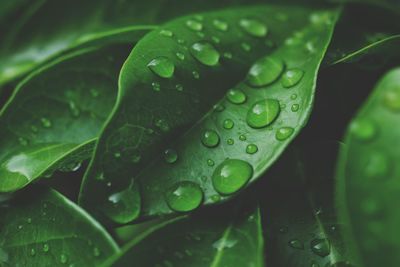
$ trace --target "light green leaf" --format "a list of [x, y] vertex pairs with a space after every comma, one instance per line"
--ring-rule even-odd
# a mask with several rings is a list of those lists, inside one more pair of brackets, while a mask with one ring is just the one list
[[400, 203], [400, 167], [398, 163], [400, 159], [400, 153], [398, 148], [400, 133], [400, 128], [397, 127], [400, 120], [400, 69], [397, 68], [386, 74], [376, 86], [374, 91], [351, 123], [345, 138], [346, 147], [340, 153], [338, 169], [338, 208], [343, 219], [349, 226], [349, 230], [345, 236], [352, 249], [353, 256], [359, 261], [360, 266], [398, 266], [400, 262], [399, 250], [400, 246], [399, 232], [400, 216], [395, 207], [396, 203]]
[[0, 266], [97, 266], [102, 263], [108, 258], [120, 250], [107, 232], [83, 210], [57, 192], [44, 187], [33, 186], [27, 190], [19, 192], [8, 200], [0, 202]]
[[[320, 63], [329, 42], [337, 14], [335, 10], [314, 10], [303, 8], [271, 5], [229, 10], [180, 18], [165, 25], [143, 38], [135, 48], [122, 69], [120, 80], [120, 96], [113, 114], [98, 143], [96, 154], [86, 175], [80, 195], [80, 204], [98, 216], [119, 223], [127, 223], [139, 217], [155, 216], [168, 213], [190, 211], [202, 204], [211, 204], [228, 199], [250, 181], [256, 180], [275, 160], [306, 123], [312, 106], [316, 77]], [[246, 80], [238, 84], [245, 76], [251, 64], [261, 58], [250, 70]], [[223, 178], [227, 170], [233, 176]]]

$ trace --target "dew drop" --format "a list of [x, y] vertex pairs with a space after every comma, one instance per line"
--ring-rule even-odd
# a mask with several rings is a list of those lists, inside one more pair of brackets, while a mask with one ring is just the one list
[[388, 176], [388, 174], [391, 168], [390, 160], [388, 158], [385, 154], [375, 151], [365, 155], [368, 157], [364, 169], [364, 173], [367, 178], [382, 178]]
[[283, 75], [281, 81], [282, 86], [286, 88], [290, 88], [296, 85], [300, 82], [304, 75], [304, 71], [303, 71], [299, 69], [290, 69], [292, 70], [287, 70]]
[[224, 129], [228, 129], [228, 130], [233, 128], [234, 126], [234, 122], [230, 119], [225, 119], [223, 123], [223, 127]]
[[153, 82], [152, 85], [153, 90], [157, 92], [159, 92], [161, 89], [161, 85], [157, 82]]
[[297, 99], [298, 95], [297, 97], [297, 94], [292, 94], [290, 98], [293, 100]]
[[239, 89], [231, 89], [227, 92], [226, 96], [229, 102], [233, 103], [234, 104], [241, 104], [245, 102], [247, 98], [247, 97], [244, 93], [244, 92]]
[[215, 36], [214, 36], [211, 38], [212, 40], [215, 44], [219, 44], [221, 42], [220, 38], [219, 38]]
[[280, 112], [280, 105], [278, 100], [272, 99], [266, 99], [257, 102], [253, 105], [249, 111], [248, 111], [246, 120], [249, 126], [253, 128], [262, 128], [267, 126], [271, 124], [278, 116]]
[[41, 123], [44, 128], [50, 128], [52, 126], [52, 122], [48, 119], [44, 117], [42, 118], [41, 119]]
[[91, 90], [90, 88], [90, 93], [93, 98], [94, 96], [94, 98], [99, 96], [99, 94], [98, 90], [97, 90], [93, 88]]
[[214, 108], [214, 111], [218, 112], [222, 112], [225, 108], [222, 104], [218, 103], [219, 104], [214, 105], [213, 110]]
[[171, 164], [176, 162], [178, 158], [178, 156], [177, 152], [173, 149], [166, 149], [164, 152], [164, 158], [166, 162]]
[[200, 78], [200, 74], [196, 71], [193, 71], [192, 74], [195, 79], [199, 79]]
[[251, 165], [247, 162], [242, 160], [236, 159], [225, 159], [221, 164], [217, 166], [212, 175], [212, 181], [214, 189], [221, 194], [226, 195], [235, 193], [245, 186], [252, 176], [253, 174], [253, 169]]
[[223, 54], [224, 58], [228, 59], [232, 59], [233, 57], [232, 53], [228, 52], [226, 52]]
[[45, 252], [47, 252], [51, 249], [50, 248], [48, 244], [44, 244], [42, 249], [44, 253]]
[[201, 63], [207, 66], [215, 66], [219, 63], [220, 55], [218, 51], [214, 48], [214, 46], [207, 42], [197, 42], [192, 45], [190, 51], [193, 57], [195, 58]]
[[369, 141], [375, 137], [377, 131], [375, 126], [370, 120], [362, 118], [357, 119], [351, 123], [350, 127], [350, 131], [352, 135], [356, 138], [361, 141]]
[[188, 181], [185, 181], [177, 183], [168, 190], [165, 194], [165, 199], [169, 207], [173, 210], [180, 212], [187, 212], [195, 209], [202, 203], [203, 199], [203, 192], [198, 184]]
[[234, 144], [234, 140], [231, 138], [230, 137], [227, 141], [228, 146], [229, 145], [233, 145]]
[[253, 144], [248, 144], [250, 145], [247, 145], [246, 149], [246, 153], [251, 154], [255, 154], [258, 150], [258, 149], [257, 145]]
[[256, 87], [260, 87], [268, 85], [276, 81], [279, 77], [283, 71], [284, 67], [284, 62], [278, 58], [272, 57], [265, 57], [254, 64], [251, 68], [247, 76], [247, 80], [250, 86]]
[[67, 263], [68, 259], [68, 258], [65, 254], [61, 254], [60, 258], [60, 262], [64, 264]]
[[220, 138], [218, 134], [213, 130], [207, 130], [203, 132], [201, 137], [201, 141], [203, 144], [205, 146], [210, 148], [215, 147], [219, 144]]
[[176, 55], [177, 58], [183, 61], [184, 59], [185, 61], [185, 55], [183, 53], [177, 52]]
[[36, 254], [36, 250], [33, 248], [31, 248], [30, 253], [31, 256], [35, 256]]
[[194, 31], [201, 31], [203, 28], [203, 24], [197, 21], [193, 20], [187, 20], [186, 22], [186, 26], [190, 29]]
[[216, 29], [220, 31], [225, 32], [229, 29], [229, 25], [228, 23], [224, 21], [219, 19], [215, 19], [214, 21], [213, 19], [213, 25], [215, 28]]
[[244, 31], [250, 35], [256, 37], [264, 37], [267, 35], [268, 31], [268, 30], [267, 26], [263, 23], [257, 20], [253, 19], [241, 19], [239, 23], [239, 24]]
[[293, 112], [297, 112], [299, 109], [299, 104], [293, 104], [291, 108], [292, 113]]
[[304, 248], [304, 246], [302, 242], [297, 239], [294, 239], [289, 241], [289, 246], [295, 249], [299, 249], [303, 250]]
[[157, 119], [155, 122], [155, 126], [163, 132], [168, 132], [170, 129], [169, 125], [165, 120], [161, 119]]
[[100, 252], [99, 248], [95, 247], [93, 249], [93, 254], [95, 257], [99, 257], [101, 253]]
[[242, 134], [242, 135], [239, 136], [239, 140], [242, 141], [246, 141], [247, 139], [247, 137], [246, 136]]
[[201, 37], [199, 38], [204, 38], [205, 36], [206, 35], [202, 32], [197, 32], [197, 34], [196, 32], [197, 36]]
[[25, 146], [27, 146], [29, 143], [30, 142], [26, 139], [22, 137], [19, 137], [18, 140], [20, 144], [20, 145]]
[[217, 194], [216, 195], [212, 195], [211, 197], [211, 201], [214, 203], [219, 202], [221, 200], [221, 196]]
[[173, 37], [173, 32], [169, 30], [162, 30], [158, 33], [162, 36], [169, 37]]
[[391, 90], [385, 93], [383, 100], [384, 106], [390, 110], [394, 112], [400, 112], [400, 89], [395, 89], [397, 90]]
[[328, 239], [315, 239], [311, 241], [310, 246], [312, 251], [317, 255], [321, 257], [325, 257], [329, 255], [330, 251], [330, 243]]
[[246, 52], [252, 51], [251, 50], [251, 45], [247, 43], [241, 43], [241, 48]]
[[283, 141], [287, 139], [294, 133], [294, 129], [291, 127], [283, 127], [279, 129], [278, 129], [275, 136], [278, 141]]
[[151, 70], [157, 75], [162, 78], [171, 78], [173, 75], [175, 70], [175, 66], [173, 62], [169, 59], [166, 57], [158, 57], [149, 62], [147, 66]]
[[215, 165], [214, 161], [212, 159], [208, 159], [207, 161], [207, 165], [211, 167]]

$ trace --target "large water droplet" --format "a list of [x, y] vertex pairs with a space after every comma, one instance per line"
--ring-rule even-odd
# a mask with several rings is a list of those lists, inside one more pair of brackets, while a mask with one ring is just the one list
[[298, 239], [294, 239], [289, 241], [289, 246], [295, 249], [302, 249], [300, 250], [304, 249], [304, 244], [300, 241]]
[[278, 130], [276, 133], [276, 139], [279, 141], [283, 141], [287, 139], [293, 134], [294, 130], [292, 127], [283, 127], [279, 129]]
[[244, 31], [249, 34], [255, 37], [264, 37], [267, 35], [268, 31], [268, 30], [267, 26], [263, 23], [257, 20], [253, 19], [241, 19], [239, 23], [239, 24]]
[[251, 154], [255, 154], [258, 150], [258, 149], [257, 145], [253, 144], [248, 144], [250, 145], [247, 145], [246, 149], [246, 153]]
[[317, 255], [321, 257], [325, 257], [329, 255], [330, 251], [330, 243], [328, 239], [315, 239], [311, 241], [310, 246], [312, 251]]
[[176, 162], [178, 158], [178, 156], [177, 152], [173, 149], [168, 149], [164, 151], [164, 158], [166, 162], [171, 164]]
[[202, 203], [203, 199], [203, 192], [199, 185], [195, 183], [188, 181], [184, 181], [176, 184], [169, 189], [165, 194], [165, 198], [167, 203], [170, 208], [176, 211], [181, 212], [187, 212], [195, 209]]
[[385, 93], [383, 100], [384, 105], [390, 110], [394, 112], [400, 112], [400, 88], [392, 90], [393, 89]]
[[212, 182], [215, 190], [221, 194], [227, 195], [232, 194], [244, 187], [253, 175], [253, 169], [251, 165], [247, 162], [242, 160], [236, 159], [227, 159], [214, 169], [212, 177]]
[[304, 73], [302, 70], [298, 69], [290, 69], [292, 70], [287, 70], [283, 75], [281, 81], [282, 86], [286, 88], [290, 88], [296, 85], [300, 82], [304, 75]]
[[194, 31], [201, 31], [203, 28], [203, 24], [200, 22], [193, 20], [187, 20], [186, 22], [186, 26], [190, 29]]
[[141, 198], [138, 184], [132, 181], [129, 187], [119, 192], [114, 193], [109, 196], [104, 206], [103, 211], [110, 219], [117, 223], [124, 224], [128, 223], [132, 221], [138, 217], [140, 212], [141, 206]]
[[190, 51], [194, 58], [195, 58], [201, 63], [208, 66], [214, 66], [218, 64], [219, 63], [220, 55], [218, 51], [214, 48], [214, 46], [209, 43], [205, 42], [197, 42], [199, 43], [194, 43], [191, 47]]
[[211, 147], [209, 148], [215, 147], [219, 144], [220, 138], [218, 134], [213, 130], [208, 130], [204, 131], [201, 137], [201, 142], [207, 147]]
[[370, 120], [363, 118], [359, 118], [357, 119], [351, 123], [350, 127], [350, 131], [352, 135], [356, 138], [361, 141], [369, 141], [375, 137], [377, 131], [375, 125]]
[[275, 57], [265, 57], [254, 64], [251, 68], [248, 74], [247, 79], [250, 86], [256, 87], [260, 87], [268, 85], [276, 81], [284, 70], [284, 63], [282, 60]]
[[278, 116], [280, 112], [280, 105], [278, 100], [272, 99], [267, 99], [256, 102], [247, 113], [247, 121], [248, 125], [254, 128], [260, 128], [265, 127], [272, 123]]
[[165, 78], [170, 78], [172, 77], [174, 73], [175, 67], [174, 63], [168, 58], [166, 57], [158, 57], [149, 62], [147, 66], [157, 75], [160, 77]]
[[227, 92], [226, 96], [229, 101], [230, 102], [234, 104], [241, 104], [245, 102], [247, 98], [247, 96], [239, 89], [231, 89]]
[[231, 119], [228, 119], [224, 120], [223, 124], [223, 128], [228, 129], [228, 130], [233, 128], [234, 127], [234, 123]]
[[224, 21], [219, 19], [215, 19], [214, 21], [213, 19], [213, 25], [217, 30], [222, 31], [224, 32], [228, 30], [229, 26], [227, 22]]

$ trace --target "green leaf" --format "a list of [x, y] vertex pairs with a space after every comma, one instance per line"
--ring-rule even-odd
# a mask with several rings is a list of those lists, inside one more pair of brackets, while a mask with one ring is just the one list
[[62, 266], [66, 264], [70, 266], [97, 266], [119, 251], [118, 247], [105, 230], [82, 209], [55, 191], [44, 187], [33, 186], [27, 190], [22, 191], [8, 200], [0, 202], [0, 266]]
[[[127, 223], [140, 216], [145, 217], [169, 213], [190, 211], [203, 203], [210, 204], [225, 200], [245, 186], [249, 180], [254, 181], [271, 165], [306, 122], [311, 110], [318, 67], [329, 42], [337, 10], [312, 10], [304, 8], [281, 6], [258, 6], [250, 8], [235, 9], [180, 18], [165, 25], [143, 38], [135, 48], [122, 69], [120, 80], [120, 97], [113, 114], [98, 143], [96, 154], [85, 177], [80, 196], [80, 203], [97, 216], [119, 223]], [[224, 178], [224, 168], [221, 164], [226, 164], [232, 180]], [[247, 79], [241, 83], [254, 60], [261, 58], [250, 70]], [[264, 111], [260, 117], [256, 115], [257, 109]], [[224, 99], [229, 88], [233, 88]]]
[[400, 152], [398, 148], [400, 130], [398, 126], [400, 110], [400, 69], [397, 68], [386, 74], [377, 85], [374, 91], [351, 123], [345, 138], [346, 148], [341, 150], [338, 168], [338, 208], [343, 219], [349, 226], [349, 230], [346, 236], [351, 247], [354, 257], [360, 262], [360, 266], [398, 266], [400, 262], [400, 257], [398, 253], [400, 246], [399, 232], [400, 216], [394, 205], [399, 202], [400, 190], [400, 167], [398, 163], [400, 159]]
[[226, 266], [260, 267], [264, 266], [264, 253], [261, 220], [258, 208], [249, 210], [244, 210], [240, 214], [232, 212], [232, 207], [221, 206], [218, 210], [209, 211], [189, 217], [182, 217], [170, 220], [149, 228], [130, 242], [121, 252], [112, 257], [104, 266], [127, 266], [133, 262], [139, 266], [203, 266], [217, 267]]
[[66, 171], [75, 169], [81, 161], [91, 157], [94, 142], [98, 135], [115, 102], [117, 91], [117, 79], [120, 68], [128, 53], [131, 45], [123, 44], [99, 48], [84, 49], [61, 58], [34, 73], [18, 85], [13, 96], [0, 113], [0, 192], [8, 192], [17, 190], [45, 175], [50, 175], [53, 170], [61, 168]]
[[[2, 34], [2, 42], [0, 46], [0, 86], [32, 70], [49, 59], [84, 43], [89, 39], [95, 38], [98, 34], [102, 35], [107, 32], [123, 27], [129, 27], [141, 25], [152, 25], [176, 16], [196, 11], [214, 8], [223, 7], [227, 4], [235, 5], [257, 1], [242, 0], [218, 1], [193, 0], [190, 5], [182, 5], [181, 0], [157, 0], [149, 2], [137, 1], [122, 1], [104, 0], [88, 1], [84, 3], [79, 0], [72, 0], [60, 2], [35, 0], [25, 7], [15, 19], [8, 23], [8, 27], [3, 27], [7, 30]], [[5, 6], [10, 12], [18, 5], [14, 4], [9, 7]], [[166, 12], [166, 8], [174, 6]]]

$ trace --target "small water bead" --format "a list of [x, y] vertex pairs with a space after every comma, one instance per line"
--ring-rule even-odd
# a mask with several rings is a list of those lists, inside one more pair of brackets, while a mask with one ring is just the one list
[[306, 42], [305, 46], [306, 50], [310, 53], [314, 53], [316, 50], [314, 43], [310, 41], [309, 41], [307, 42]]
[[394, 112], [400, 112], [400, 88], [398, 88], [394, 90], [393, 89], [385, 93], [383, 100], [384, 106], [390, 110]]
[[47, 243], [45, 244], [44, 244], [42, 248], [43, 252], [48, 252], [50, 249], [49, 245]]
[[201, 31], [203, 28], [203, 24], [200, 22], [193, 20], [187, 20], [186, 22], [186, 26], [190, 29], [194, 31]]
[[95, 257], [99, 257], [101, 253], [99, 249], [100, 248], [94, 247], [93, 250], [93, 254]]
[[258, 152], [258, 148], [257, 145], [253, 144], [248, 144], [250, 145], [247, 145], [246, 149], [246, 153], [251, 154], [256, 154], [254, 153]]
[[240, 27], [247, 33], [252, 36], [257, 37], [266, 37], [266, 36], [268, 32], [268, 27], [263, 23], [258, 20], [254, 19], [241, 19], [239, 22]]
[[213, 25], [215, 28], [216, 29], [220, 31], [225, 32], [229, 29], [229, 24], [226, 22], [222, 20], [218, 19], [214, 19], [213, 21]]
[[161, 85], [159, 83], [155, 82], [153, 82], [152, 85], [153, 90], [157, 92], [159, 92], [161, 89]]
[[220, 140], [220, 138], [216, 131], [212, 130], [207, 130], [203, 132], [201, 138], [201, 142], [202, 142], [204, 146], [211, 148], [215, 147], [219, 144]]
[[294, 239], [289, 241], [289, 246], [295, 249], [299, 249], [303, 250], [304, 248], [304, 244], [300, 241], [298, 239]]
[[317, 255], [321, 257], [325, 257], [329, 255], [330, 253], [330, 243], [328, 239], [315, 239], [311, 241], [310, 246], [312, 251]]
[[276, 133], [276, 139], [279, 141], [283, 141], [287, 139], [294, 133], [294, 129], [291, 127], [283, 127], [279, 129], [278, 129]]
[[182, 92], [184, 89], [183, 85], [181, 84], [177, 84], [175, 87], [177, 91]]
[[226, 195], [235, 193], [244, 187], [253, 175], [253, 169], [251, 165], [247, 162], [242, 160], [236, 159], [227, 159], [216, 167], [212, 175], [212, 181], [214, 189], [221, 194]]
[[271, 124], [278, 116], [280, 112], [280, 105], [278, 100], [272, 99], [266, 99], [257, 102], [251, 107], [247, 114], [246, 120], [248, 125], [253, 128], [262, 128], [267, 126]]
[[284, 63], [282, 60], [275, 57], [265, 57], [254, 64], [251, 68], [247, 76], [247, 80], [250, 86], [257, 87], [262, 87], [270, 84], [276, 81], [284, 70]]
[[75, 117], [79, 117], [80, 114], [80, 110], [79, 109], [74, 101], [70, 101], [69, 104], [69, 108], [72, 116]]
[[196, 209], [202, 203], [203, 199], [203, 192], [199, 185], [195, 183], [188, 181], [182, 181], [184, 182], [179, 182], [172, 186], [165, 194], [165, 199], [169, 207], [173, 210], [179, 212], [187, 212]]
[[168, 149], [164, 151], [164, 158], [166, 162], [171, 164], [176, 162], [178, 158], [178, 156], [177, 152], [173, 149]]
[[234, 247], [238, 242], [238, 240], [229, 238], [230, 237], [226, 238], [225, 236], [221, 238], [213, 243], [213, 247], [219, 251], [221, 251], [230, 248]]
[[364, 173], [367, 178], [380, 178], [387, 177], [390, 171], [391, 167], [390, 161], [388, 157], [384, 154], [376, 151], [374, 151], [365, 156], [367, 157], [367, 162], [365, 165], [364, 169]]
[[168, 132], [170, 129], [169, 125], [165, 120], [161, 119], [157, 119], [155, 122], [155, 126], [161, 130], [163, 132]]
[[169, 37], [173, 37], [173, 35], [174, 35], [172, 31], [168, 30], [164, 30], [166, 29], [162, 30], [158, 33], [162, 36]]
[[290, 69], [292, 70], [287, 70], [283, 75], [281, 81], [282, 86], [286, 88], [290, 88], [296, 85], [300, 82], [304, 75], [304, 71], [303, 71], [299, 69]]
[[212, 40], [215, 44], [219, 44], [221, 42], [220, 38], [216, 37], [217, 36], [212, 36], [211, 40], [212, 38]]
[[205, 34], [202, 32], [198, 32], [196, 33], [198, 37], [203, 38], [205, 37]]
[[223, 105], [219, 103], [215, 105], [214, 105], [213, 109], [215, 110], [213, 111], [221, 112], [225, 109], [224, 105]]
[[38, 127], [34, 125], [31, 126], [31, 130], [33, 133], [37, 133], [38, 131]]
[[154, 59], [147, 64], [147, 66], [151, 71], [157, 75], [162, 78], [171, 78], [173, 75], [175, 70], [175, 66], [174, 64], [169, 58], [165, 57], [159, 57]]
[[221, 196], [216, 194], [217, 195], [212, 195], [211, 197], [211, 201], [214, 203], [219, 202], [221, 200]]
[[228, 59], [232, 59], [233, 57], [232, 53], [228, 52], [226, 52], [223, 54], [224, 58]]
[[18, 140], [20, 144], [20, 145], [25, 146], [27, 146], [29, 143], [30, 142], [26, 139], [22, 137], [19, 137]]
[[215, 165], [215, 163], [212, 159], [208, 159], [207, 161], [207, 165], [211, 167]]
[[219, 62], [220, 57], [220, 53], [214, 48], [214, 46], [207, 42], [197, 42], [192, 45], [190, 51], [193, 57], [195, 58], [201, 63], [207, 66], [216, 66]]
[[60, 262], [64, 264], [67, 263], [68, 259], [68, 258], [65, 254], [61, 254], [60, 258]]
[[36, 254], [36, 250], [33, 248], [31, 248], [30, 253], [31, 256], [35, 256]]
[[290, 98], [292, 99], [290, 100], [293, 100], [297, 99], [298, 95], [296, 94], [292, 94]]
[[298, 111], [300, 106], [298, 105], [300, 104], [293, 104], [291, 108], [292, 113], [293, 112], [297, 112]]
[[176, 55], [176, 57], [182, 61], [185, 60], [185, 55], [183, 53], [177, 52]]
[[115, 158], [121, 158], [121, 153], [119, 152], [115, 152], [114, 155]]
[[356, 138], [361, 141], [369, 141], [374, 138], [377, 133], [376, 127], [375, 126], [371, 120], [363, 118], [359, 118], [357, 119], [351, 123], [350, 127], [350, 131], [352, 135]]
[[247, 137], [246, 136], [242, 134], [242, 135], [239, 136], [239, 140], [242, 141], [246, 141], [247, 139]]
[[247, 99], [247, 97], [244, 92], [239, 89], [231, 89], [227, 92], [226, 96], [229, 102], [230, 102], [234, 104], [243, 104]]
[[228, 130], [233, 128], [234, 127], [234, 123], [231, 119], [227, 119], [225, 120], [224, 120], [223, 124], [223, 128], [225, 129], [229, 129]]
[[228, 146], [229, 145], [233, 145], [234, 144], [234, 140], [231, 138], [230, 137], [227, 141]]
[[200, 78], [200, 74], [196, 71], [193, 71], [192, 74], [195, 79], [199, 79]]
[[50, 128], [52, 126], [52, 122], [48, 119], [44, 117], [40, 119], [41, 121], [42, 126], [45, 128]]
[[177, 40], [178, 44], [182, 44], [181, 45], [185, 44], [185, 40], [183, 39], [179, 39]]
[[251, 50], [252, 48], [250, 44], [246, 43], [242, 43], [241, 46], [242, 49], [246, 52], [252, 51]]

